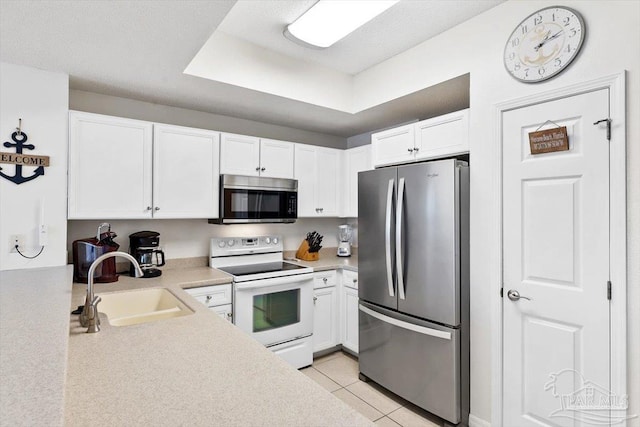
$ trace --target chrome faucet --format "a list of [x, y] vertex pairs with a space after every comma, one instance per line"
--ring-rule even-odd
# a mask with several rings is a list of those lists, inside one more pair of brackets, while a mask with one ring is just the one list
[[100, 331], [99, 323], [100, 324], [98, 315], [97, 306], [101, 299], [99, 296], [94, 295], [93, 283], [94, 281], [94, 273], [99, 264], [109, 258], [119, 256], [126, 258], [133, 263], [135, 271], [135, 277], [143, 277], [143, 272], [138, 262], [134, 257], [127, 253], [118, 251], [106, 253], [98, 257], [91, 265], [88, 272], [88, 280], [87, 293], [84, 308], [80, 316], [80, 324], [84, 327], [88, 327], [87, 333], [95, 333]]

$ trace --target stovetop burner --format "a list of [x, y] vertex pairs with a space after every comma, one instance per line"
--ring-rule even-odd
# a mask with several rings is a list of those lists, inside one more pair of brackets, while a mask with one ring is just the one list
[[292, 263], [281, 261], [283, 262], [273, 262], [254, 264], [220, 267], [218, 269], [232, 275], [237, 277], [258, 274], [277, 272], [289, 272], [306, 268]]

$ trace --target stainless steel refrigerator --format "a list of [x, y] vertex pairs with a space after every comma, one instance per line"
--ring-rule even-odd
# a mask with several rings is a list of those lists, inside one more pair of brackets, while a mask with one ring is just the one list
[[358, 180], [359, 334], [359, 368], [361, 376], [377, 383], [405, 399], [453, 424], [467, 424], [469, 411], [469, 257], [468, 249], [469, 173], [467, 163], [453, 159], [378, 169], [359, 173]]

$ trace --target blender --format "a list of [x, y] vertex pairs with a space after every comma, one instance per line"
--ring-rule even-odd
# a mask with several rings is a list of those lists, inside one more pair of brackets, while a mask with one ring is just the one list
[[351, 226], [347, 225], [340, 225], [338, 233], [339, 242], [337, 252], [337, 256], [343, 257], [347, 257], [351, 256], [351, 244], [352, 230]]

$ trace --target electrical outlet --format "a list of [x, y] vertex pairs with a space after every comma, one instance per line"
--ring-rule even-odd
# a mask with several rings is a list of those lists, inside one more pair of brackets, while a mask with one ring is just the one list
[[24, 235], [10, 235], [9, 243], [10, 245], [10, 252], [12, 253], [17, 253], [16, 246], [17, 245], [22, 248], [24, 248], [23, 247], [25, 243], [25, 239]]

